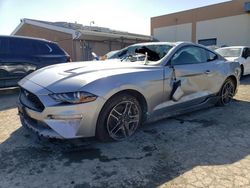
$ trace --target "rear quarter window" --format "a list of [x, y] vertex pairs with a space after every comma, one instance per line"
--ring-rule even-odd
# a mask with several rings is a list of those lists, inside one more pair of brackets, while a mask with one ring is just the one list
[[52, 53], [54, 54], [61, 55], [66, 55], [65, 51], [59, 47], [56, 43], [46, 43], [46, 45], [52, 49]]
[[39, 55], [66, 55], [66, 53], [56, 44], [52, 42], [35, 41], [35, 48], [38, 56]]
[[52, 51], [53, 51], [51, 47], [49, 47], [46, 43], [38, 41], [37, 40], [34, 44], [36, 49], [37, 54], [43, 55], [52, 53]]

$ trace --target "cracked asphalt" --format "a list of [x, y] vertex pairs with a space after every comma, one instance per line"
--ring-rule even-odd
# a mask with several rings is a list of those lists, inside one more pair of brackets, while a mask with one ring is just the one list
[[167, 119], [162, 120], [152, 124], [143, 126], [133, 137], [126, 141], [110, 143], [99, 143], [93, 140], [55, 141], [41, 140], [29, 131], [21, 127], [15, 103], [18, 94], [16, 90], [6, 91], [1, 91], [0, 100], [0, 187], [67, 187], [80, 188], [97, 187], [178, 187], [182, 188], [189, 187], [250, 187], [250, 76], [243, 78], [237, 95], [232, 103], [225, 107], [214, 107]]

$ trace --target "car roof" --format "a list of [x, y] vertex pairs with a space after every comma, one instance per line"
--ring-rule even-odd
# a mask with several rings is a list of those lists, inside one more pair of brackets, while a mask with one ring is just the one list
[[139, 46], [146, 45], [144, 46], [151, 45], [169, 45], [173, 46], [184, 45], [190, 45], [201, 46], [201, 45], [194, 43], [186, 41], [180, 41], [176, 42], [151, 42], [141, 43], [137, 43], [129, 46]]
[[55, 43], [53, 42], [52, 42], [48, 40], [40, 38], [30, 37], [24, 36], [20, 36], [14, 35], [16, 36], [12, 35], [0, 35], [0, 38], [18, 38], [22, 39], [35, 40], [45, 42]]
[[135, 46], [133, 47], [139, 46], [137, 47], [142, 46], [158, 45], [169, 45], [175, 47], [180, 46], [178, 47], [182, 47], [190, 45], [206, 49], [207, 50], [217, 54], [218, 56], [219, 54], [203, 45], [187, 41], [179, 41], [177, 42], [153, 42], [139, 43], [128, 46], [128, 47]]
[[248, 47], [249, 49], [249, 46], [230, 46], [226, 47], [218, 48], [219, 49], [224, 49], [237, 48], [243, 48]]
[[144, 43], [137, 43], [129, 46], [142, 46], [157, 45], [169, 45], [174, 46], [177, 44], [173, 42], [146, 42]]

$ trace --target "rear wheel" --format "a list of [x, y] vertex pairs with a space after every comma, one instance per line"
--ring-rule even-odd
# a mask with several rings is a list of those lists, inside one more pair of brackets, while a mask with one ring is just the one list
[[228, 78], [223, 85], [219, 94], [220, 99], [219, 100], [217, 104], [220, 106], [224, 106], [229, 104], [232, 100], [235, 93], [236, 86], [232, 79]]
[[99, 140], [104, 141], [109, 141], [113, 140], [120, 141], [125, 139], [133, 135], [141, 123], [142, 115], [142, 111], [139, 103], [137, 99], [134, 97], [130, 95], [126, 94], [122, 94], [116, 96], [112, 98], [106, 103], [101, 112], [98, 119], [96, 131], [96, 136]]

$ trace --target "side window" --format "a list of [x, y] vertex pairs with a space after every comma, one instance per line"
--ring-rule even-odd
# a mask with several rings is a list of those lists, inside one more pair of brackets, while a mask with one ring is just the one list
[[182, 48], [176, 52], [171, 61], [172, 64], [175, 65], [176, 65], [195, 64], [207, 62], [207, 56], [206, 51], [205, 49], [193, 46], [187, 46]]
[[8, 51], [9, 45], [9, 39], [7, 38], [0, 38], [0, 54], [7, 54], [9, 50]]
[[250, 49], [248, 48], [244, 48], [243, 50], [242, 57], [247, 58], [250, 56]]
[[34, 54], [34, 48], [32, 40], [22, 39], [17, 38], [13, 38], [11, 39], [10, 40], [10, 44], [9, 48], [10, 50], [10, 54], [26, 55], [30, 55]]
[[213, 61], [218, 59], [218, 56], [214, 53], [210, 51], [207, 51], [208, 59], [207, 57], [207, 62]]
[[250, 57], [250, 48], [247, 48], [247, 57]]

